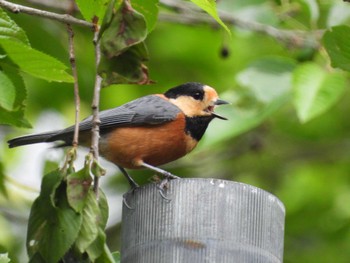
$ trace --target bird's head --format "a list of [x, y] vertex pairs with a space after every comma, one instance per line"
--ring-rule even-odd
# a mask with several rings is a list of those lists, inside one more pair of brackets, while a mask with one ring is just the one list
[[225, 101], [220, 99], [215, 89], [209, 86], [194, 82], [189, 82], [191, 83], [186, 83], [173, 88], [164, 93], [165, 97], [167, 97], [171, 103], [177, 106], [183, 111], [186, 116], [190, 117], [205, 116], [209, 116], [216, 117], [220, 119], [227, 120], [227, 118], [221, 116], [214, 112], [216, 106], [229, 103]]

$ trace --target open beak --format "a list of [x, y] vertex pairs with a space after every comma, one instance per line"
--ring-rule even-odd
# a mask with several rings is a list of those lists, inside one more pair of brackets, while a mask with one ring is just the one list
[[[219, 99], [217, 99], [214, 104], [215, 106], [227, 104], [231, 104], [229, 102]], [[212, 112], [212, 116], [213, 116], [220, 119], [224, 120], [228, 120], [227, 118], [220, 115], [214, 112]]]
[[229, 102], [219, 99], [218, 98], [215, 102], [215, 105], [219, 105], [230, 104]]

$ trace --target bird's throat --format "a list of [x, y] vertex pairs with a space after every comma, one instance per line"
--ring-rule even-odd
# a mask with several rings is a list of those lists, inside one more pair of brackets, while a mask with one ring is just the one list
[[196, 116], [194, 117], [186, 117], [186, 123], [185, 130], [187, 134], [188, 134], [194, 139], [198, 141], [201, 139], [205, 132], [209, 124], [213, 118], [213, 116]]

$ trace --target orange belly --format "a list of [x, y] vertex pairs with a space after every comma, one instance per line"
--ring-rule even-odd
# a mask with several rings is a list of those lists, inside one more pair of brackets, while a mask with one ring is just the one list
[[175, 160], [183, 156], [193, 149], [196, 146], [197, 142], [184, 132], [185, 128], [185, 121], [183, 115], [181, 117], [174, 121], [158, 125], [150, 125], [139, 127], [123, 127], [117, 128], [104, 136], [100, 141], [100, 152], [105, 158], [114, 163], [125, 168], [134, 169], [141, 168], [138, 164], [142, 161], [148, 164], [155, 166], [161, 165]]

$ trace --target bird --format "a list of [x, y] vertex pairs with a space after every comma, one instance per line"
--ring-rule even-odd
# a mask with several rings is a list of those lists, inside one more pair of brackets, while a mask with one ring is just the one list
[[[230, 103], [219, 98], [218, 94], [214, 88], [198, 82], [188, 82], [169, 89], [165, 93], [148, 95], [144, 96], [112, 109], [104, 110], [99, 113], [100, 125], [99, 151], [100, 155], [117, 166], [133, 188], [138, 186], [125, 169], [135, 169], [146, 168], [169, 179], [178, 177], [158, 167], [159, 166], [177, 160], [193, 150], [201, 139], [211, 121], [215, 118], [226, 120], [228, 119], [214, 112], [216, 106]], [[36, 134], [27, 135], [9, 140], [7, 145], [11, 148], [35, 143], [63, 141], [59, 146], [71, 146], [73, 141], [74, 125], [64, 129]], [[92, 115], [81, 121], [79, 125], [79, 145], [89, 147], [91, 141]]]

